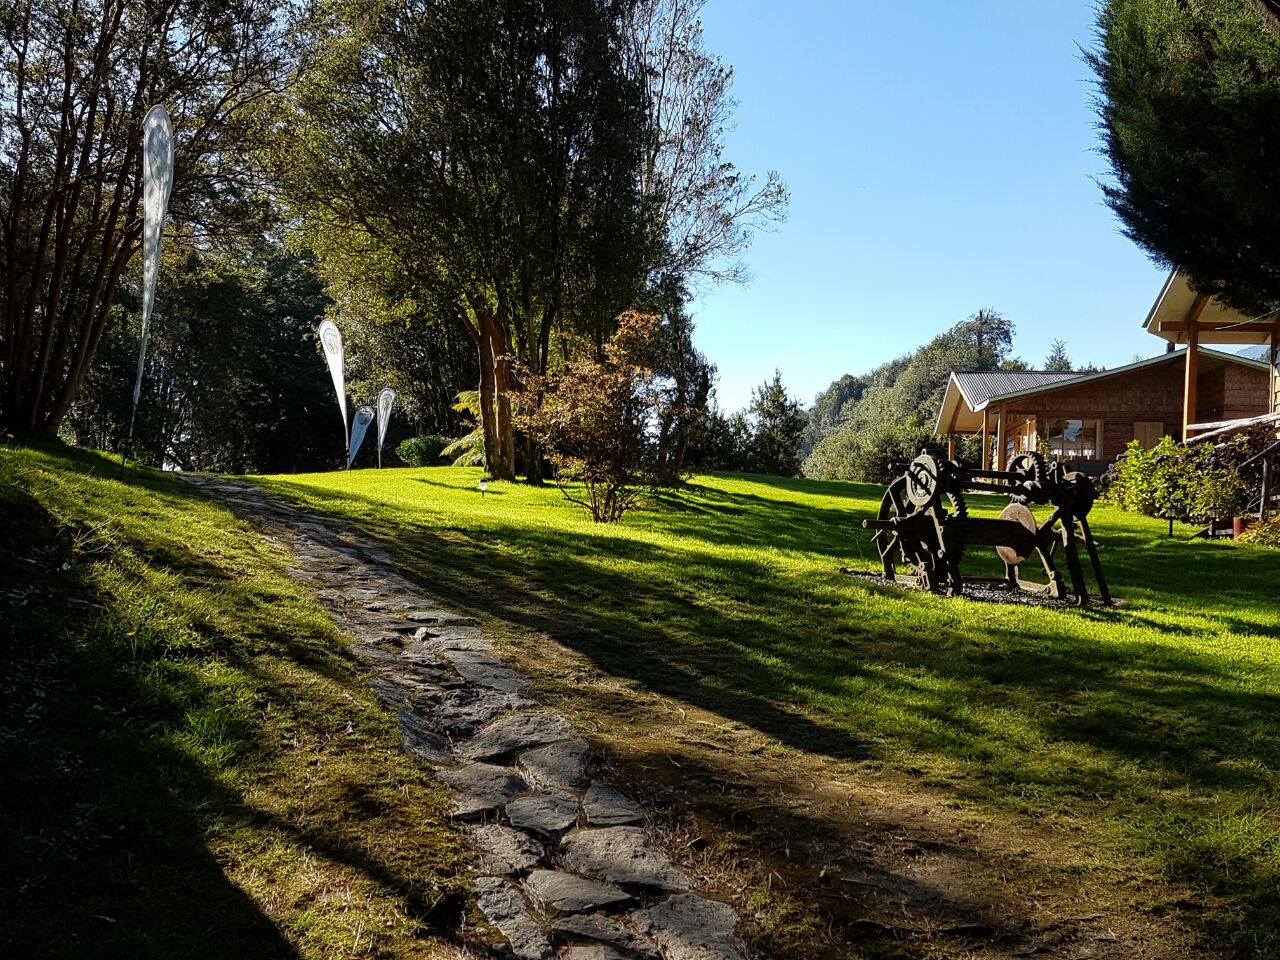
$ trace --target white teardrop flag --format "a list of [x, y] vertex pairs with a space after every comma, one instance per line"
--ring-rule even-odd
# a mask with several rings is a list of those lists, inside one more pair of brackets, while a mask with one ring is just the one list
[[377, 413], [377, 458], [378, 468], [382, 467], [382, 451], [390, 420], [396, 394], [392, 388], [386, 387], [379, 392], [376, 403]]
[[337, 396], [344, 425], [344, 441], [348, 440], [348, 421], [345, 390], [345, 372], [344, 349], [342, 335], [334, 322], [327, 319], [321, 322], [317, 331]]
[[133, 396], [134, 412], [138, 404], [144, 368], [149, 326], [154, 307], [155, 291], [168, 206], [173, 184], [174, 147], [172, 126], [166, 108], [156, 104], [147, 113], [143, 122], [142, 178], [143, 182], [143, 298], [140, 354]]
[[375, 418], [375, 409], [368, 406], [359, 406], [355, 412], [352, 423], [348, 455], [347, 469], [349, 469], [354, 461], [370, 424]]

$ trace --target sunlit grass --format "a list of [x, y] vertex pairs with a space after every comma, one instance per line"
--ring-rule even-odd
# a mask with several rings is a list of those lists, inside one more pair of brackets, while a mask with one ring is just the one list
[[[429, 468], [266, 478], [266, 487], [362, 524], [442, 598], [513, 630], [541, 630], [591, 660], [606, 675], [715, 712], [802, 751], [923, 772], [959, 803], [1051, 824], [1058, 818], [1215, 899], [1218, 919], [1254, 954], [1280, 950], [1280, 814], [1277, 791], [1280, 762], [1280, 551], [1189, 538], [1191, 528], [1176, 528], [1099, 504], [1091, 518], [1112, 590], [1129, 604], [1121, 609], [1053, 609], [979, 603], [898, 591], [839, 574], [840, 566], [876, 569], [876, 556], [860, 521], [879, 505], [878, 486], [707, 475], [614, 526], [593, 525], [554, 489], [495, 483], [481, 497], [478, 470]], [[974, 498], [976, 510], [997, 510], [1001, 498]]]

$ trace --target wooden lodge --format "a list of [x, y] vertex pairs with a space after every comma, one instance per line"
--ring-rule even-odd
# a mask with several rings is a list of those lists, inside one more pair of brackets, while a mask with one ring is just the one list
[[[952, 372], [935, 426], [935, 435], [948, 437], [952, 459], [957, 436], [983, 436], [984, 469], [1004, 470], [1015, 453], [1036, 449], [1041, 437], [1048, 443], [1050, 456], [1071, 462], [1087, 472], [1096, 472], [1116, 458], [1133, 439], [1152, 447], [1166, 434], [1180, 440], [1184, 434], [1184, 400], [1189, 350], [1176, 350], [1145, 360], [1097, 373], [1030, 371]], [[1201, 347], [1195, 354], [1194, 422], [1232, 420], [1269, 412], [1270, 366], [1264, 362]]]
[[[1148, 332], [1168, 342], [1165, 354], [1102, 372], [994, 371], [951, 373], [933, 434], [948, 437], [950, 457], [955, 458], [957, 437], [982, 436], [982, 468], [1003, 470], [1014, 453], [1036, 449], [1040, 438], [1046, 440], [1052, 457], [1070, 461], [1085, 472], [1100, 472], [1135, 439], [1150, 447], [1167, 435], [1181, 442], [1240, 421], [1280, 412], [1280, 314], [1248, 318], [1211, 297], [1196, 292], [1182, 273], [1171, 273], [1143, 324]], [[1264, 360], [1210, 348], [1207, 344], [1225, 346], [1236, 352], [1246, 346], [1260, 346]]]

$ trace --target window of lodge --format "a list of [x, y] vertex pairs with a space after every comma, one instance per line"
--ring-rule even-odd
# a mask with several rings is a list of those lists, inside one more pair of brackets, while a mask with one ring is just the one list
[[1102, 422], [1097, 420], [1059, 419], [1045, 421], [1045, 432], [1051, 456], [1065, 460], [1090, 460], [1099, 458], [1101, 448]]

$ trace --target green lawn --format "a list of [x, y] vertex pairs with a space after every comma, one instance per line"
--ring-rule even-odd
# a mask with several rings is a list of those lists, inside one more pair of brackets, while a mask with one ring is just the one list
[[[1206, 943], [1232, 942], [1246, 956], [1280, 956], [1280, 826], [1276, 792], [1280, 753], [1280, 552], [1244, 546], [1166, 537], [1166, 524], [1099, 506], [1091, 518], [1113, 591], [1131, 604], [1123, 609], [1044, 609], [953, 600], [885, 588], [837, 573], [839, 566], [875, 568], [875, 554], [859, 522], [879, 503], [876, 486], [712, 475], [609, 528], [591, 524], [554, 489], [495, 483], [481, 497], [478, 470], [430, 468], [264, 478], [262, 484], [321, 510], [347, 516], [384, 540], [406, 568], [446, 601], [509, 631], [546, 634], [588, 660], [601, 678], [716, 714], [770, 738], [781, 748], [923, 776], [960, 806], [1074, 831], [1098, 849], [1191, 889], [1206, 906]], [[581, 690], [585, 710], [593, 700], [589, 682]]]
[[74, 450], [0, 448], [0, 862], [0, 899], [5, 905], [0, 956], [19, 958], [209, 958], [458, 957], [453, 940], [465, 904], [462, 849], [447, 820], [448, 802], [433, 780], [400, 750], [395, 723], [367, 689], [366, 676], [323, 611], [284, 573], [285, 551], [172, 476], [132, 469], [117, 483], [117, 461]]
[[[704, 477], [614, 527], [593, 526], [554, 489], [494, 483], [481, 498], [477, 470], [439, 468], [261, 478], [263, 485], [364, 525], [430, 591], [457, 610], [477, 613], [534, 672], [571, 659], [558, 701], [616, 754], [654, 717], [718, 718], [765, 744], [756, 769], [786, 775], [827, 764], [832, 789], [910, 777], [959, 811], [1060, 836], [1085, 879], [1123, 875], [1189, 891], [1207, 955], [1232, 944], [1236, 956], [1280, 956], [1280, 855], [1275, 772], [1280, 763], [1280, 611], [1275, 601], [1280, 552], [1164, 536], [1166, 525], [1100, 507], [1092, 517], [1113, 589], [1130, 607], [1082, 612], [984, 604], [888, 589], [837, 573], [839, 566], [876, 566], [861, 520], [878, 504], [877, 487], [732, 476]], [[367, 692], [364, 675], [322, 612], [284, 572], [285, 552], [221, 507], [168, 476], [131, 470], [117, 483], [115, 462], [89, 452], [0, 449], [0, 641], [4, 642], [0, 714], [0, 897], [15, 907], [0, 932], [0, 954], [19, 956], [242, 957], [454, 956], [464, 859], [433, 782], [398, 750], [393, 722]], [[773, 909], [816, 937], [811, 900], [757, 908], [747, 921], [757, 933]], [[959, 956], [904, 944], [886, 956]], [[766, 929], [757, 944], [783, 944], [782, 934]], [[696, 735], [717, 748], [721, 726]], [[625, 728], [608, 731], [628, 702]]]

